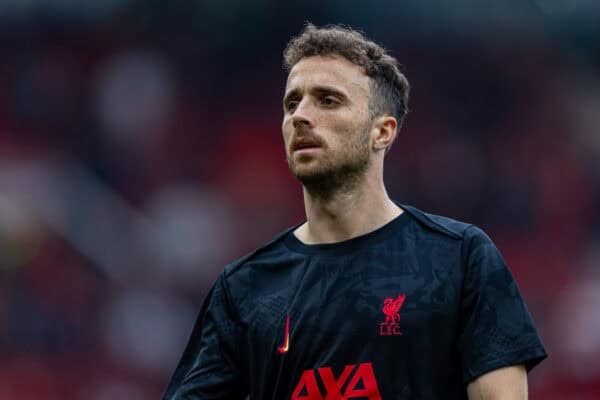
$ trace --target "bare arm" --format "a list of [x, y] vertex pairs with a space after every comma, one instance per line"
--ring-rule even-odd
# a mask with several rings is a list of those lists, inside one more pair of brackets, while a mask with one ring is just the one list
[[469, 400], [527, 400], [528, 396], [527, 377], [526, 368], [522, 365], [501, 368], [487, 373], [477, 378], [468, 385], [467, 390]]

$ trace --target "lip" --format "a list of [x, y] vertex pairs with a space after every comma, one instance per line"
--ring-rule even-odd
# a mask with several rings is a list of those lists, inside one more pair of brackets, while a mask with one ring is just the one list
[[321, 146], [318, 141], [308, 138], [299, 138], [293, 142], [292, 147], [292, 153], [303, 152], [309, 152], [314, 151], [322, 147]]
[[301, 154], [310, 153], [318, 150], [322, 148], [321, 147], [316, 145], [312, 146], [297, 147], [297, 148], [293, 150], [293, 153], [297, 154]]
[[314, 153], [320, 150], [322, 148], [318, 146], [313, 146], [311, 147], [304, 147], [294, 150], [293, 153], [298, 155]]

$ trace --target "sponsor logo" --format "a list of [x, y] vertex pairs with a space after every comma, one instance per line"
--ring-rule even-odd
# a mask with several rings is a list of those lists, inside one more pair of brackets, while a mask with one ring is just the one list
[[289, 351], [290, 341], [290, 317], [288, 313], [285, 328], [284, 343], [280, 346], [278, 346], [278, 349], [279, 353], [283, 354]]
[[379, 328], [379, 333], [381, 336], [402, 335], [399, 324], [400, 318], [399, 312], [406, 298], [405, 294], [401, 294], [396, 298], [385, 298], [383, 308], [382, 310], [386, 317], [384, 322], [380, 323]]
[[[358, 365], [347, 365], [337, 378], [336, 378], [331, 367], [322, 367], [315, 370], [307, 370], [302, 373], [301, 377], [292, 394], [291, 400], [345, 400], [354, 399], [381, 400], [381, 397], [373, 369], [372, 363], [362, 363]], [[320, 379], [322, 386], [319, 386], [317, 381], [317, 375]], [[322, 392], [321, 387], [326, 390]]]

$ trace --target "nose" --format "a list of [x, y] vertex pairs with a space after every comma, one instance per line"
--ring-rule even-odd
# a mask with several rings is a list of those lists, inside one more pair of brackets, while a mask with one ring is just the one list
[[298, 128], [302, 125], [305, 125], [307, 127], [313, 127], [313, 118], [311, 110], [310, 103], [309, 99], [303, 98], [299, 103], [293, 113], [292, 117], [292, 123], [294, 128]]
[[302, 117], [293, 117], [292, 124], [293, 122], [293, 127], [297, 129], [301, 126], [311, 127], [310, 126], [310, 122], [306, 119]]

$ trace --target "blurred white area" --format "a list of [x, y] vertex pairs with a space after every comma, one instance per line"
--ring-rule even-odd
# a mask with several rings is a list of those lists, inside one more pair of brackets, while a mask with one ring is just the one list
[[193, 288], [210, 281], [227, 260], [232, 250], [235, 219], [234, 207], [227, 197], [216, 190], [191, 183], [174, 183], [160, 188], [150, 197], [145, 210], [141, 211], [128, 204], [126, 200], [80, 165], [67, 162], [40, 160], [29, 162], [13, 162], [0, 164], [0, 185], [4, 190], [0, 199], [0, 240], [5, 243], [23, 241], [23, 246], [9, 246], [16, 253], [26, 245], [31, 246], [26, 254], [20, 255], [26, 259], [32, 256], [38, 234], [35, 227], [42, 223], [64, 237], [69, 243], [113, 280], [128, 284], [137, 282], [149, 284], [148, 280], [166, 280], [175, 285]]
[[174, 102], [174, 81], [169, 64], [166, 59], [155, 54], [134, 51], [119, 54], [107, 62], [103, 69], [99, 72], [96, 86], [94, 103], [96, 107], [96, 112], [108, 136], [118, 144], [134, 147], [152, 143], [163, 133], [161, 129], [168, 119]]
[[113, 279], [120, 280], [128, 278], [130, 273], [144, 267], [140, 260], [144, 257], [136, 243], [136, 238], [128, 234], [135, 220], [139, 225], [144, 218], [123, 200], [124, 199], [79, 165], [68, 162], [46, 159], [40, 159], [35, 161], [16, 161], [0, 165], [0, 184], [6, 196], [25, 205], [33, 217], [65, 238], [72, 246]]
[[[175, 355], [180, 354], [191, 330], [199, 304], [191, 304], [174, 288], [184, 286], [200, 294], [230, 253], [234, 210], [230, 201], [217, 191], [188, 182], [175, 183], [159, 189], [150, 199], [144, 212], [139, 211], [109, 187], [103, 184], [82, 166], [69, 161], [40, 159], [33, 161], [14, 161], [0, 163], [0, 266], [16, 268], [33, 257], [47, 228], [59, 234], [75, 249], [103, 272], [107, 278], [117, 284], [107, 303], [103, 304], [101, 332], [106, 347], [113, 360], [146, 374], [161, 376], [171, 374]], [[111, 382], [109, 378], [106, 382], [98, 382], [87, 388], [84, 397], [96, 400], [113, 399], [148, 399], [147, 388], [130, 382]]]
[[213, 189], [179, 181], [164, 187], [149, 198], [145, 213], [153, 222], [155, 229], [142, 231], [147, 248], [147, 253], [151, 254], [156, 266], [162, 269], [160, 276], [174, 278], [181, 284], [193, 285], [212, 278], [214, 269], [221, 269], [227, 258], [231, 253], [234, 238], [232, 238], [235, 215], [231, 201], [221, 193]]
[[197, 308], [177, 298], [167, 294], [143, 290], [130, 289], [115, 294], [106, 306], [103, 326], [105, 342], [115, 359], [141, 370], [145, 370], [158, 374], [168, 374], [172, 368], [173, 354], [180, 354], [182, 350], [182, 343], [186, 343]]

